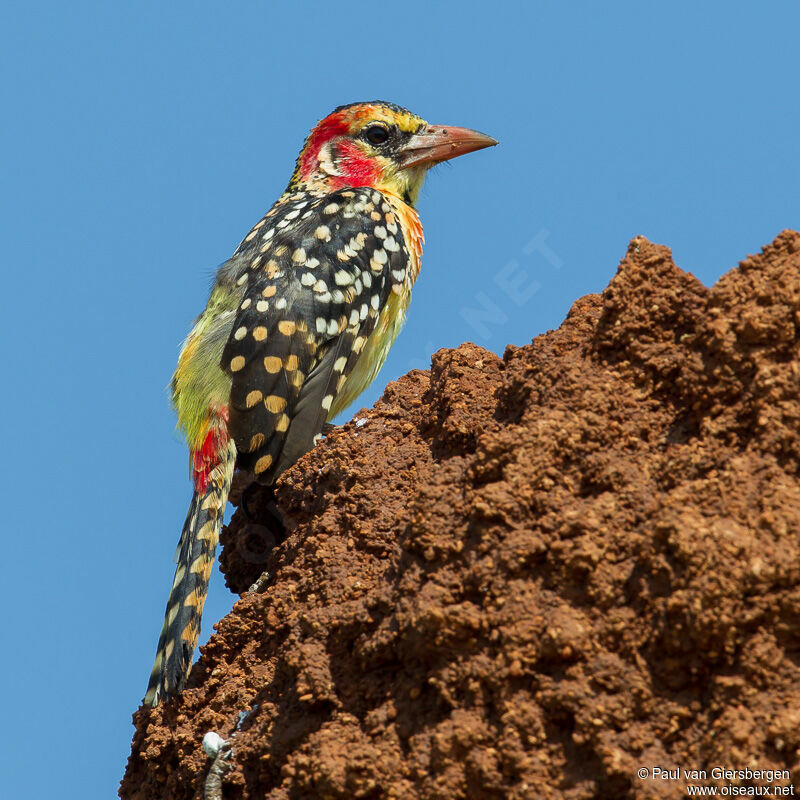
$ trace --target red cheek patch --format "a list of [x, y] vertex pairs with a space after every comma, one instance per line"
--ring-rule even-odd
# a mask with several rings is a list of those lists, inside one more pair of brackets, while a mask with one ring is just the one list
[[359, 146], [349, 140], [344, 140], [338, 145], [339, 168], [346, 183], [352, 187], [373, 186], [380, 173], [378, 166], [375, 161], [366, 155]]

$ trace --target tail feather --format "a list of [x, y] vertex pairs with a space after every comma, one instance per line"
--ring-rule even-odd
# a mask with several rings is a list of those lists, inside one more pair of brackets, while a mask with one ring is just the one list
[[232, 478], [236, 453], [234, 442], [229, 441], [220, 462], [211, 470], [205, 489], [195, 491], [183, 528], [176, 555], [177, 566], [165, 613], [165, 617], [158, 644], [156, 656], [144, 701], [146, 705], [154, 706], [182, 689], [191, 668], [192, 658], [200, 632], [201, 618]]

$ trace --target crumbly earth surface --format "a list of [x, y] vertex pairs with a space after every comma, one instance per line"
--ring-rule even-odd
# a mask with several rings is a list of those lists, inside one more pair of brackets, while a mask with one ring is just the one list
[[[211, 762], [200, 747], [205, 732], [215, 731], [233, 746], [219, 797], [234, 799], [467, 798], [683, 798], [689, 784], [766, 786], [764, 779], [712, 780], [710, 768], [786, 769], [800, 774], [800, 236], [787, 230], [759, 255], [747, 258], [709, 289], [674, 265], [669, 249], [635, 238], [606, 291], [577, 301], [561, 327], [499, 357], [472, 344], [436, 353], [430, 371], [415, 371], [388, 386], [382, 400], [330, 435], [281, 479], [276, 500], [287, 521], [286, 539], [271, 534], [266, 496], [253, 492], [247, 501], [256, 523], [238, 511], [224, 537], [223, 565], [229, 585], [243, 597], [219, 624], [180, 698], [161, 707], [136, 711], [132, 753], [119, 794], [130, 800], [201, 798]], [[653, 766], [682, 770], [673, 780], [652, 779]], [[270, 574], [261, 593], [245, 591], [265, 569]], [[708, 769], [707, 781], [689, 779], [683, 769]]]

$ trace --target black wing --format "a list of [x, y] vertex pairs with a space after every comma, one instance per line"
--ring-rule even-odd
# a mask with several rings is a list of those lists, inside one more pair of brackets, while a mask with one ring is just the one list
[[230, 429], [237, 446], [239, 467], [250, 470], [267, 484], [312, 447], [325, 422], [334, 399], [354, 367], [393, 289], [404, 284], [409, 257], [400, 227], [392, 223], [387, 231], [387, 208], [383, 195], [372, 189], [341, 190], [320, 198], [297, 195], [282, 203], [274, 216], [267, 216], [250, 241], [243, 244], [244, 251], [252, 257], [246, 271], [237, 279], [247, 286], [230, 336], [223, 352], [221, 366], [231, 376]]

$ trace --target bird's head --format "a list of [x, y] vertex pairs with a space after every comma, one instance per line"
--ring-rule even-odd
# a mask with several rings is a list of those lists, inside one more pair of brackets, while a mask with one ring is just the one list
[[302, 149], [289, 188], [303, 186], [312, 190], [334, 191], [347, 187], [371, 187], [397, 195], [412, 206], [416, 203], [427, 171], [433, 165], [457, 156], [497, 144], [496, 140], [484, 134], [466, 128], [432, 125], [405, 109], [382, 101], [343, 105], [319, 122], [312, 130]]

